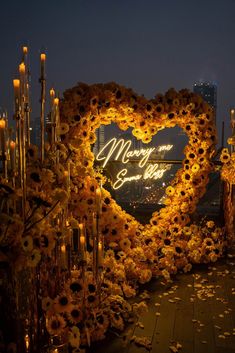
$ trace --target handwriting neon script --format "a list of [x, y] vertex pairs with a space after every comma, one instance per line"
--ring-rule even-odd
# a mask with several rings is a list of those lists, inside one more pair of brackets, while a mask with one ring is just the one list
[[[132, 141], [128, 140], [112, 138], [105, 145], [99, 152], [96, 157], [96, 161], [103, 161], [102, 167], [105, 167], [112, 157], [112, 160], [120, 160], [124, 164], [128, 163], [133, 157], [139, 159], [138, 164], [139, 168], [143, 168], [149, 160], [152, 153], [156, 151], [159, 152], [172, 150], [173, 145], [164, 145], [156, 147], [144, 148], [136, 149], [132, 150]], [[114, 189], [118, 189], [125, 184], [125, 183], [142, 179], [144, 180], [149, 179], [154, 179], [154, 180], [162, 178], [165, 172], [170, 169], [170, 165], [165, 165], [164, 168], [160, 168], [159, 163], [149, 164], [146, 168], [143, 174], [139, 174], [132, 176], [126, 176], [128, 171], [126, 168], [122, 169], [116, 176], [116, 180], [112, 185]]]

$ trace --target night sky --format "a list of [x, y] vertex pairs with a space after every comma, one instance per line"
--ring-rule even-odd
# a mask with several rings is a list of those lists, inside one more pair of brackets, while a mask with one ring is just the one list
[[52, 86], [61, 94], [65, 89], [73, 86], [79, 81], [90, 83], [114, 81], [132, 88], [137, 92], [151, 98], [157, 93], [163, 93], [170, 87], [192, 89], [193, 82], [201, 79], [216, 82], [218, 86], [218, 110], [217, 115], [218, 127], [221, 131], [221, 121], [225, 119], [226, 135], [229, 135], [229, 108], [235, 104], [235, 0], [120, 0], [89, 0], [11, 1], [2, 1], [0, 6], [1, 22], [0, 41], [1, 45], [0, 66], [0, 106], [7, 109], [12, 115], [13, 107], [13, 99], [12, 80], [17, 71], [23, 45], [29, 45], [32, 78], [33, 116], [37, 116], [39, 108], [38, 96], [39, 58], [40, 49], [45, 48], [47, 55], [47, 79], [48, 89]]

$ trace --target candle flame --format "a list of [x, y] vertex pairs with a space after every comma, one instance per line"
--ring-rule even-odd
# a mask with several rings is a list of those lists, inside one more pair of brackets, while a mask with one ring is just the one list
[[101, 189], [99, 186], [96, 190], [96, 196], [99, 197], [101, 196]]
[[14, 78], [13, 83], [14, 88], [19, 88], [20, 86], [20, 80], [19, 79], [15, 79]]
[[46, 59], [46, 54], [45, 53], [41, 53], [40, 57], [41, 61], [45, 61]]
[[1, 119], [0, 122], [0, 128], [3, 129], [4, 129], [6, 125], [6, 121], [3, 119]]
[[10, 148], [14, 149], [16, 144], [15, 141], [11, 141], [10, 144]]
[[57, 107], [59, 104], [59, 98], [55, 98], [54, 101], [54, 103]]
[[28, 47], [24, 46], [23, 49], [23, 53], [26, 54], [28, 53]]
[[50, 95], [51, 97], [55, 97], [55, 91], [52, 87], [52, 89], [50, 89]]
[[26, 73], [25, 72], [25, 64], [22, 62], [19, 66], [19, 72], [22, 74]]
[[61, 252], [64, 253], [66, 252], [66, 247], [63, 243], [63, 245], [61, 245]]

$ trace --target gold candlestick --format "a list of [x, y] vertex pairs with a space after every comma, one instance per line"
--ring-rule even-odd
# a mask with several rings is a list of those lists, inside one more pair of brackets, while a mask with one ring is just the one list
[[7, 178], [7, 168], [6, 151], [6, 142], [5, 138], [6, 122], [4, 119], [1, 119], [0, 122], [0, 132], [1, 148], [2, 166], [3, 174], [4, 178]]
[[13, 141], [11, 141], [9, 145], [10, 149], [10, 159], [11, 169], [14, 176], [15, 170], [15, 151], [16, 143]]
[[19, 113], [20, 97], [20, 80], [18, 79], [14, 79], [13, 82], [14, 91], [15, 105], [15, 114], [18, 114]]
[[95, 197], [96, 203], [96, 211], [98, 216], [100, 215], [101, 211], [101, 189], [99, 186], [96, 190], [96, 199]]
[[98, 268], [102, 268], [103, 266], [103, 262], [104, 258], [103, 253], [103, 245], [101, 241], [99, 241], [98, 246]]
[[55, 95], [55, 91], [52, 87], [52, 89], [50, 89], [50, 125], [51, 131], [50, 142], [52, 150], [53, 152], [55, 148], [55, 107], [54, 103]]
[[86, 261], [86, 245], [85, 230], [84, 225], [85, 224], [81, 223], [79, 225], [79, 247], [81, 259], [81, 261]]
[[40, 57], [41, 69], [41, 73], [40, 80], [39, 80], [41, 84], [41, 97], [40, 101], [41, 105], [40, 123], [41, 129], [41, 159], [42, 163], [44, 161], [45, 143], [45, 91], [46, 87], [45, 72], [45, 67], [46, 55], [45, 53], [41, 53]]

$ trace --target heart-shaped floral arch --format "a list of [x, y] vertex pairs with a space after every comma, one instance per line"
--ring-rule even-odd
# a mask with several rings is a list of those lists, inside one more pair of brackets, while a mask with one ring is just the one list
[[211, 159], [216, 141], [216, 133], [214, 123], [213, 109], [197, 95], [185, 89], [178, 92], [171, 88], [165, 95], [158, 94], [154, 99], [147, 100], [144, 96], [139, 96], [131, 90], [113, 83], [91, 85], [81, 84], [66, 91], [60, 106], [61, 120], [61, 138], [68, 151], [71, 164], [71, 178], [73, 186], [71, 192], [70, 209], [75, 217], [79, 216], [87, 218], [87, 224], [91, 226], [90, 215], [95, 209], [95, 191], [98, 185], [97, 174], [93, 169], [94, 157], [90, 147], [96, 140], [95, 131], [101, 124], [105, 125], [116, 123], [120, 129], [125, 130], [131, 127], [133, 135], [145, 143], [150, 142], [153, 136], [160, 130], [173, 127], [177, 125], [182, 128], [189, 138], [188, 144], [184, 150], [185, 156], [182, 167], [177, 173], [171, 184], [166, 190], [167, 196], [165, 202], [166, 206], [158, 212], [154, 212], [149, 224], [143, 228], [135, 219], [124, 211], [111, 197], [110, 193], [103, 188], [102, 195], [102, 213], [101, 230], [108, 242], [117, 241], [127, 237], [131, 239], [141, 233], [148, 235], [158, 235], [163, 229], [174, 235], [180, 234], [181, 230], [189, 221], [189, 214], [193, 213], [200, 198], [204, 195], [208, 181], [208, 175], [212, 169]]

